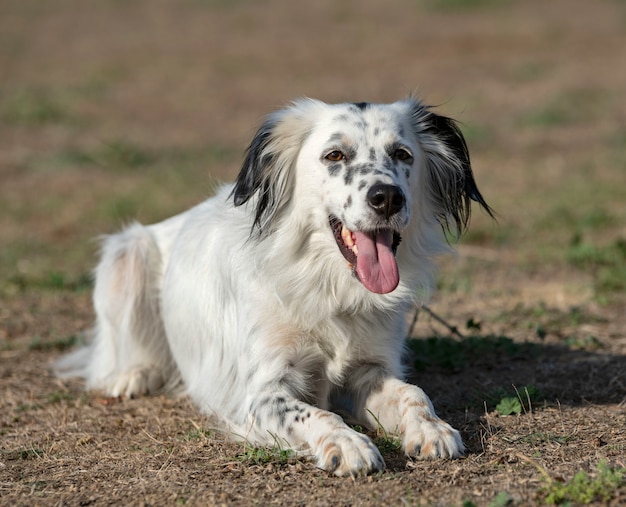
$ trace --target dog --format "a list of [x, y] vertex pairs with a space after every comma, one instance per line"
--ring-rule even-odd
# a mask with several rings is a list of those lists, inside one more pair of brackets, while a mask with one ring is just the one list
[[462, 233], [468, 224], [472, 199], [492, 214], [475, 183], [465, 140], [454, 120], [438, 114], [414, 96], [389, 104], [361, 103], [330, 104], [305, 98], [268, 115], [251, 142], [235, 183], [223, 187], [211, 198], [185, 212], [154, 225], [133, 224], [104, 240], [100, 262], [95, 272], [94, 305], [97, 318], [91, 343], [57, 363], [58, 374], [84, 376], [87, 388], [102, 390], [110, 397], [132, 397], [170, 390], [181, 383], [201, 412], [217, 417], [227, 431], [256, 445], [281, 445], [312, 454], [318, 467], [340, 476], [358, 476], [382, 470], [385, 462], [371, 438], [351, 428], [338, 413], [370, 430], [381, 426], [400, 437], [405, 454], [418, 458], [455, 458], [465, 453], [460, 433], [438, 417], [428, 396], [419, 387], [404, 382], [403, 354], [407, 327], [406, 313], [427, 294], [435, 279], [435, 256], [451, 250], [445, 232]]

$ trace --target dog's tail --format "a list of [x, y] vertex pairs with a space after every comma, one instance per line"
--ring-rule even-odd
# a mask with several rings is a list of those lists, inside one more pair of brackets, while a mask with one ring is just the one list
[[87, 388], [100, 388], [113, 394], [120, 389], [131, 395], [153, 392], [171, 380], [175, 370], [165, 335], [160, 308], [161, 281], [163, 268], [159, 247], [150, 229], [135, 222], [120, 233], [108, 237], [104, 240], [101, 260], [97, 268], [93, 300], [97, 318], [91, 343], [61, 359], [54, 367], [56, 374], [62, 377], [77, 376], [87, 379]]
[[52, 369], [56, 377], [63, 378], [78, 377], [87, 378], [88, 374], [88, 367], [92, 353], [92, 343], [91, 336], [92, 332], [82, 335], [87, 338], [88, 343], [84, 343], [77, 349], [63, 356], [52, 364]]

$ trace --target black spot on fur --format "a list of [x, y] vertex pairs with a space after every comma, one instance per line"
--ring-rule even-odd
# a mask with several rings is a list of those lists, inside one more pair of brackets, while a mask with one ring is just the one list
[[374, 148], [372, 146], [369, 151], [369, 160], [373, 162], [376, 160], [376, 152]]
[[359, 182], [358, 189], [360, 191], [364, 189], [367, 184], [368, 183], [364, 180], [362, 180]]
[[337, 143], [340, 141], [341, 141], [344, 136], [345, 135], [340, 132], [334, 132], [329, 138], [327, 142], [327, 144], [332, 144]]
[[358, 168], [359, 174], [364, 175], [371, 174], [374, 170], [374, 166], [370, 164], [361, 164]]
[[340, 163], [335, 163], [328, 166], [328, 171], [330, 176], [337, 176], [341, 170], [342, 168], [342, 164]]
[[349, 195], [346, 200], [344, 204], [344, 209], [345, 209], [349, 208], [352, 204], [352, 196]]
[[391, 173], [395, 176], [397, 177], [398, 173], [396, 165], [396, 163], [394, 162], [386, 159], [383, 165], [385, 170]]
[[350, 185], [352, 183], [355, 172], [358, 170], [358, 166], [347, 166], [346, 169], [344, 176], [344, 181], [346, 185]]
[[356, 103], [353, 103], [353, 105], [357, 108], [362, 111], [368, 108], [370, 104], [369, 102], [360, 102]]

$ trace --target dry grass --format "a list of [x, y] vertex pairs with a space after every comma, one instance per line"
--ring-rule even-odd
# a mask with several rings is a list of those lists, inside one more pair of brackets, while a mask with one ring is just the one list
[[[603, 459], [615, 470], [626, 466], [626, 247], [626, 201], [624, 192], [626, 93], [626, 9], [623, 2], [444, 0], [361, 2], [220, 1], [214, 0], [103, 2], [8, 0], [0, 8], [0, 496], [1, 505], [201, 504], [406, 505], [524, 505], [545, 503], [549, 484], [568, 483], [581, 469], [596, 479]], [[264, 112], [305, 94], [326, 100], [393, 100], [415, 90], [463, 123], [481, 190], [500, 215], [497, 225], [478, 212], [457, 260], [444, 261], [441, 288], [431, 308], [467, 337], [463, 341], [423, 313], [415, 329], [415, 380], [432, 396], [439, 413], [461, 430], [470, 452], [461, 460], [426, 463], [409, 461], [390, 445], [385, 446], [386, 472], [354, 481], [329, 477], [305, 460], [229, 442], [183, 398], [109, 400], [83, 391], [79, 382], [55, 380], [46, 367], [92, 323], [88, 274], [97, 248], [91, 239], [129, 220], [156, 221], [209, 196], [216, 182], [234, 177], [244, 148]], [[624, 481], [594, 503], [618, 505], [626, 501]], [[503, 417], [496, 409], [499, 402], [519, 396], [521, 414]]]

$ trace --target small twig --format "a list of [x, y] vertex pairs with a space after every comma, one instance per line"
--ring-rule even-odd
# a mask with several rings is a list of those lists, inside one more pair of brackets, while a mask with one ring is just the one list
[[405, 339], [408, 340], [412, 337], [413, 331], [418, 319], [420, 307], [416, 305], [413, 317], [410, 325], [407, 332]]
[[543, 466], [541, 466], [538, 462], [531, 458], [520, 453], [515, 453], [516, 456], [523, 461], [535, 467], [537, 470], [544, 478], [548, 483], [553, 483], [554, 480]]
[[460, 332], [456, 326], [452, 326], [443, 319], [433, 312], [429, 307], [424, 305], [422, 309], [438, 322], [447, 328], [449, 331], [451, 333], [464, 340], [464, 335]]
[[161, 445], [165, 445], [165, 442], [161, 441], [157, 439], [153, 436], [146, 430], [143, 427], [141, 431], [149, 438], [155, 442]]

